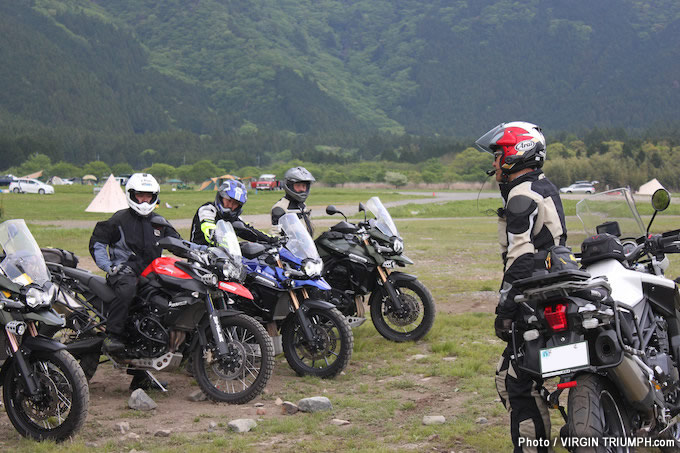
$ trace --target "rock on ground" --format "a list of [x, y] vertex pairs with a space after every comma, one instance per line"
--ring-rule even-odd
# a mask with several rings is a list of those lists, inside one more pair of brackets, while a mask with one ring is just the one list
[[306, 412], [316, 412], [321, 411], [332, 410], [333, 406], [329, 399], [327, 397], [315, 396], [317, 397], [305, 398], [298, 401], [298, 406], [301, 411]]
[[247, 432], [256, 427], [257, 425], [256, 421], [252, 419], [237, 419], [229, 422], [228, 426], [232, 431], [240, 433]]
[[435, 415], [433, 416], [424, 416], [422, 422], [425, 425], [429, 425], [444, 424], [446, 420], [444, 416], [439, 415]]
[[128, 405], [131, 409], [143, 411], [147, 411], [152, 410], [157, 408], [157, 404], [141, 389], [136, 389], [131, 395], [128, 402]]

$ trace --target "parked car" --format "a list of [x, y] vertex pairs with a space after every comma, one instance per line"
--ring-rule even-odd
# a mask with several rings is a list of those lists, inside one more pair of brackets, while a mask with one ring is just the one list
[[53, 194], [54, 190], [53, 186], [44, 183], [35, 179], [29, 178], [18, 178], [9, 184], [9, 191], [16, 193], [30, 193], [49, 194]]
[[276, 180], [276, 176], [273, 174], [261, 174], [258, 180], [251, 182], [251, 187], [258, 190], [276, 190], [280, 189], [280, 182]]
[[592, 182], [584, 181], [578, 181], [567, 187], [560, 188], [560, 192], [569, 194], [570, 193], [580, 193], [591, 194], [597, 192]]
[[0, 176], [0, 186], [9, 186], [11, 182], [15, 181], [16, 178], [12, 175], [10, 174], [8, 175], [4, 175]]

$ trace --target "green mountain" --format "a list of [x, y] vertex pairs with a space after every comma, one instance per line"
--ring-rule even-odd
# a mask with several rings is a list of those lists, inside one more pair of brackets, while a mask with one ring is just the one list
[[680, 2], [673, 0], [570, 0], [558, 2], [543, 0], [175, 0], [13, 0], [0, 3], [0, 121], [16, 130], [27, 130], [36, 125], [112, 134], [139, 134], [178, 130], [211, 135], [228, 133], [250, 122], [262, 130], [283, 130], [299, 133], [367, 133], [379, 131], [475, 136], [500, 121], [521, 118], [541, 124], [544, 128], [563, 131], [606, 127], [643, 128], [677, 119], [680, 91]]

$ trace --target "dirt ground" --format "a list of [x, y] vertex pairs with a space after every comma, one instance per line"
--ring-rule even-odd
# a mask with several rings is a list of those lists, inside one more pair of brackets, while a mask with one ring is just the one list
[[[85, 427], [78, 436], [90, 447], [102, 447], [113, 443], [115, 451], [128, 451], [135, 440], [125, 439], [116, 425], [121, 422], [129, 422], [130, 431], [146, 439], [157, 439], [153, 436], [159, 429], [170, 430], [173, 436], [178, 435], [187, 437], [200, 436], [210, 431], [210, 422], [216, 422], [215, 432], [224, 431], [228, 422], [234, 419], [249, 418], [258, 420], [302, 416], [282, 414], [281, 407], [276, 405], [277, 398], [285, 399], [285, 395], [299, 378], [292, 371], [281, 354], [276, 357], [276, 367], [264, 393], [245, 405], [218, 404], [207, 401], [192, 402], [187, 397], [198, 389], [194, 380], [182, 370], [155, 374], [158, 379], [169, 381], [169, 392], [149, 391], [150, 395], [159, 406], [156, 410], [144, 413], [128, 409], [127, 404], [130, 393], [128, 386], [131, 379], [123, 370], [113, 368], [110, 363], [102, 364], [90, 383], [90, 403], [88, 419]], [[415, 387], [401, 388], [397, 385], [391, 386], [388, 391], [395, 392], [400, 400], [412, 402], [417, 408], [450, 416], [464, 411], [463, 405], [470, 394], [452, 392], [453, 381], [444, 377], [403, 376], [396, 378], [387, 377], [378, 381], [403, 380], [418, 382]], [[454, 299], [439, 302], [437, 308], [439, 313], [491, 312], [496, 302], [496, 295], [492, 291], [457, 294]], [[17, 444], [20, 437], [5, 416], [0, 421], [0, 451]], [[345, 384], [331, 380], [322, 382], [323, 386], [308, 387], [311, 396], [327, 396], [332, 402], [337, 392], [343, 393]], [[356, 385], [375, 383], [376, 376], [359, 372], [362, 365], [353, 360], [345, 373], [360, 380]], [[270, 446], [275, 443], [278, 449], [294, 448], [295, 439], [290, 436], [268, 436], [265, 443]], [[426, 445], [426, 441], [416, 444], [399, 446], [416, 452], [426, 449], [439, 451], [436, 442]], [[350, 414], [340, 409], [334, 411], [334, 418], [352, 419]], [[502, 423], [503, 419], [494, 420], [490, 418], [488, 423]], [[423, 354], [427, 354], [427, 344], [423, 342]], [[471, 451], [461, 444], [461, 451]], [[407, 415], [396, 414], [397, 418], [401, 416], [406, 420]], [[361, 326], [372, 330], [372, 326]]]

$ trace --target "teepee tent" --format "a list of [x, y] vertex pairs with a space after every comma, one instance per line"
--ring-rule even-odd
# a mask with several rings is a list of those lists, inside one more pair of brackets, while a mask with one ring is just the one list
[[104, 185], [85, 211], [88, 212], [101, 212], [112, 213], [122, 209], [128, 208], [126, 197], [118, 182], [114, 177], [112, 173]]
[[635, 193], [638, 195], [652, 195], [656, 190], [664, 188], [656, 178], [655, 178], [640, 186], [639, 190]]
[[226, 174], [221, 176], [210, 178], [204, 181], [198, 189], [198, 191], [211, 190], [216, 191], [222, 183], [228, 179], [239, 180], [238, 176], [234, 176], [229, 174]]

